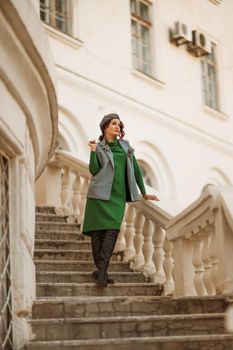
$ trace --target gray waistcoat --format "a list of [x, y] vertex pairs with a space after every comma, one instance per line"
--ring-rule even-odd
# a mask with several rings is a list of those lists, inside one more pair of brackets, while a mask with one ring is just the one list
[[[88, 198], [92, 198], [104, 200], [109, 200], [111, 193], [112, 185], [114, 177], [114, 164], [113, 155], [110, 148], [108, 144], [103, 140], [97, 144], [97, 150], [96, 148], [97, 157], [100, 163], [101, 167], [98, 173], [91, 177], [87, 195]], [[134, 172], [133, 159], [134, 150], [129, 144], [129, 142], [125, 140], [120, 140], [119, 142], [122, 148], [127, 155], [127, 176], [130, 198], [127, 198], [127, 201], [136, 201], [140, 199], [138, 191]]]

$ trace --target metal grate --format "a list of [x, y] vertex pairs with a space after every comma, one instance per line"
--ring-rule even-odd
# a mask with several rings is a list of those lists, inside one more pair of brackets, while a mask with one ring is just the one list
[[10, 258], [10, 248], [9, 225], [9, 165], [8, 161], [4, 156], [0, 154], [0, 349], [5, 350], [9, 350], [13, 349], [13, 341], [12, 318], [12, 302], [11, 281]]

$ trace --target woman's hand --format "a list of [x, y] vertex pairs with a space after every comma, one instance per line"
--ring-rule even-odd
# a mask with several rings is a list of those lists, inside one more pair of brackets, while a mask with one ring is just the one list
[[143, 197], [145, 200], [151, 200], [160, 201], [160, 200], [156, 195], [144, 194]]
[[94, 152], [96, 151], [97, 144], [95, 140], [91, 140], [90, 142], [89, 140], [88, 146], [90, 147], [91, 151], [95, 151]]

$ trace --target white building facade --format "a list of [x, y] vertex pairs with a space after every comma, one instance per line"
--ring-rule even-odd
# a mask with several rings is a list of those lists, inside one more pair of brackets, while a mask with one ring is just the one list
[[60, 111], [59, 120], [60, 146], [72, 152], [80, 159], [88, 162], [89, 152], [87, 144], [89, 139], [99, 139], [99, 122], [105, 113], [117, 112], [125, 124], [126, 136], [134, 147], [148, 184], [157, 189], [160, 194], [176, 200], [183, 208], [197, 198], [207, 183], [229, 185], [233, 183], [233, 170], [232, 159], [233, 153], [232, 132], [233, 126], [232, 71], [233, 49], [229, 44], [233, 28], [231, 17], [233, 6], [232, 0], [153, 0], [85, 0], [55, 1], [41, 0], [40, 5], [40, 15], [46, 30], [55, 61], [58, 80], [58, 99]]

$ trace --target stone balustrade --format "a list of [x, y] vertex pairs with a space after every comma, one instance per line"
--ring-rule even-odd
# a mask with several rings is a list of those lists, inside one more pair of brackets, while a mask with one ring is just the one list
[[212, 186], [208, 186], [203, 192], [199, 198], [178, 215], [171, 219], [167, 226], [167, 237], [173, 245], [174, 268], [173, 273], [175, 284], [175, 294], [183, 296], [195, 295], [200, 296], [209, 296], [219, 294], [233, 294], [233, 263], [232, 259], [233, 237], [233, 221], [232, 217], [233, 209], [233, 189], [230, 187]]
[[[233, 213], [232, 189], [214, 186], [208, 186], [198, 199], [177, 215], [173, 216], [174, 211], [167, 209], [162, 209], [160, 203], [142, 200], [127, 205], [124, 219], [115, 250], [123, 252], [123, 260], [130, 263], [132, 271], [141, 271], [151, 281], [163, 285], [165, 295], [172, 294], [183, 296], [210, 296], [218, 294], [233, 293], [233, 264], [229, 263], [232, 255], [233, 239], [232, 231], [233, 227], [232, 213]], [[82, 222], [84, 212], [87, 190], [90, 176], [87, 164], [79, 160], [68, 152], [57, 150], [48, 167], [46, 177], [50, 176], [50, 182], [58, 186], [50, 186], [50, 197], [45, 205], [54, 205], [58, 213], [68, 214], [70, 221]]]
[[56, 212], [62, 214], [69, 216], [70, 221], [81, 222], [84, 212], [86, 196], [90, 175], [87, 164], [79, 160], [69, 152], [63, 151], [56, 151], [46, 168], [36, 183], [37, 193], [36, 204], [40, 206], [53, 206], [56, 208]]
[[[115, 249], [116, 251], [123, 252], [123, 260], [130, 263], [132, 270], [137, 271], [142, 271], [147, 278], [156, 283], [164, 285], [165, 294], [171, 294], [174, 290], [174, 284], [172, 274], [173, 265], [172, 248], [172, 243], [166, 239], [166, 226], [172, 217], [172, 215], [149, 201], [142, 200], [127, 205], [124, 219]], [[39, 186], [38, 191], [43, 201], [37, 203], [37, 205], [50, 205], [55, 206], [57, 214], [64, 214], [68, 216], [70, 222], [75, 221], [81, 223], [83, 218], [85, 206], [86, 196], [90, 175], [87, 164], [79, 160], [68, 152], [58, 150], [54, 155], [46, 169], [39, 180]]]
[[[166, 226], [172, 216], [153, 203], [142, 200], [129, 205], [126, 210], [124, 230], [122, 235], [125, 239], [124, 260], [130, 262], [131, 269], [134, 271], [140, 271], [151, 281], [159, 284], [163, 284], [164, 290], [164, 294], [172, 294], [174, 291], [174, 283], [172, 273], [173, 268], [172, 245], [166, 237]], [[116, 244], [116, 251], [118, 247]]]

